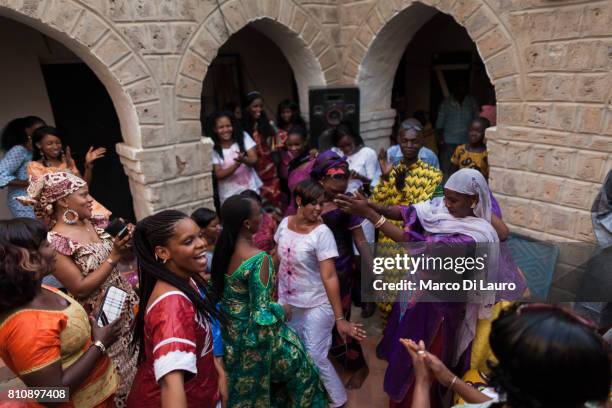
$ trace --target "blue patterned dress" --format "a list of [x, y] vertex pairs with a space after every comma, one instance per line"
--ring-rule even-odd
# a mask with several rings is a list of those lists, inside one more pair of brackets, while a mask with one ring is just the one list
[[[12, 180], [28, 180], [27, 167], [32, 158], [32, 153], [22, 145], [16, 145], [6, 152], [5, 156], [0, 161], [0, 187], [6, 187]], [[8, 207], [14, 218], [20, 217], [35, 218], [34, 212], [32, 208], [21, 204], [15, 198], [21, 196], [27, 196], [26, 187], [20, 187], [8, 186], [7, 203]]]

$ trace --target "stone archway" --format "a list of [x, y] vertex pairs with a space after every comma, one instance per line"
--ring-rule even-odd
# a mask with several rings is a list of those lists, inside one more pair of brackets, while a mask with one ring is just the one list
[[68, 48], [90, 67], [105, 87], [113, 102], [120, 124], [124, 143], [117, 144], [117, 152], [120, 156], [126, 173], [129, 177], [136, 215], [140, 217], [146, 213], [149, 206], [147, 197], [139, 193], [141, 180], [140, 163], [130, 152], [142, 146], [142, 136], [148, 123], [163, 123], [160, 114], [156, 115], [149, 106], [159, 103], [158, 87], [147, 67], [136, 53], [129, 48], [120, 34], [99, 14], [75, 1], [69, 0], [47, 0], [34, 2], [0, 2], [0, 15], [24, 24], [56, 40]]
[[[498, 116], [503, 119], [503, 103], [522, 99], [522, 89], [519, 59], [513, 39], [499, 19], [482, 0], [445, 1], [441, 0], [402, 1], [400, 2], [378, 2], [370, 11], [362, 22], [350, 47], [351, 55], [344, 65], [343, 75], [345, 79], [358, 85], [361, 90], [361, 113], [362, 135], [374, 147], [384, 147], [390, 134], [396, 112], [391, 109], [391, 91], [394, 75], [404, 50], [416, 32], [438, 11], [448, 14], [467, 30], [485, 64], [488, 75], [495, 88], [499, 107]], [[491, 128], [488, 133], [495, 132]]]
[[182, 58], [176, 81], [176, 103], [179, 120], [190, 124], [192, 128], [199, 129], [200, 97], [204, 78], [208, 67], [216, 56], [220, 47], [235, 33], [247, 25], [251, 25], [272, 40], [281, 50], [292, 68], [298, 88], [302, 113], [308, 114], [308, 88], [314, 86], [322, 86], [340, 82], [340, 66], [334, 43], [320, 24], [313, 16], [295, 1], [268, 2], [262, 3], [253, 1], [243, 2], [233, 0], [225, 3], [221, 8], [216, 10], [205, 19], [193, 36], [186, 52]]

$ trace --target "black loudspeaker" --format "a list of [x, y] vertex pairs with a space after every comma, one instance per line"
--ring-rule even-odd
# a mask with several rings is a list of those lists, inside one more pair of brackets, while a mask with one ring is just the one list
[[357, 134], [359, 134], [359, 103], [360, 99], [359, 88], [355, 87], [326, 87], [324, 88], [313, 88], [309, 90], [309, 111], [311, 143], [321, 151], [329, 149], [332, 145], [328, 131], [342, 123], [348, 123]]

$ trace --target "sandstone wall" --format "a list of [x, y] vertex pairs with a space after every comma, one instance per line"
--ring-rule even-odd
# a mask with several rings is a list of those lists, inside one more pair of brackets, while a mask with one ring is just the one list
[[592, 240], [589, 207], [601, 182], [612, 165], [612, 111], [610, 107], [610, 70], [612, 66], [612, 0], [425, 0], [418, 2], [399, 0], [303, 0], [112, 0], [0, 0], [0, 15], [23, 22], [60, 41], [90, 65], [108, 89], [117, 109], [125, 142], [116, 147], [130, 180], [137, 217], [170, 207], [188, 210], [201, 205], [211, 205], [210, 144], [200, 138], [199, 110], [202, 81], [220, 46], [234, 33], [249, 23], [275, 42], [283, 52], [294, 71], [304, 113], [309, 85], [358, 84], [362, 94], [362, 126], [367, 143], [375, 147], [385, 145], [395, 113], [390, 108], [390, 89], [398, 62], [413, 34], [439, 10], [452, 16], [465, 27], [475, 42], [496, 90], [498, 101], [498, 127], [488, 132], [492, 168], [491, 184], [501, 203], [507, 220], [515, 230], [540, 238]]

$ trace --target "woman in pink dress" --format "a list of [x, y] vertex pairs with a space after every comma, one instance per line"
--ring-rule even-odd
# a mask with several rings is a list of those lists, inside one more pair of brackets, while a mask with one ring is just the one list
[[[141, 299], [134, 332], [134, 343], [140, 345], [139, 366], [128, 400], [128, 407], [194, 407], [202, 408], [215, 407], [221, 399], [219, 389], [226, 389], [219, 382], [218, 370], [223, 370], [214, 363], [210, 317], [218, 315], [214, 302], [206, 290], [206, 286], [201, 275], [206, 269], [206, 243], [197, 224], [185, 214], [174, 210], [166, 210], [141, 220], [137, 225], [134, 238], [134, 247], [140, 268], [139, 275]], [[197, 291], [201, 291], [207, 296], [201, 297]]]

